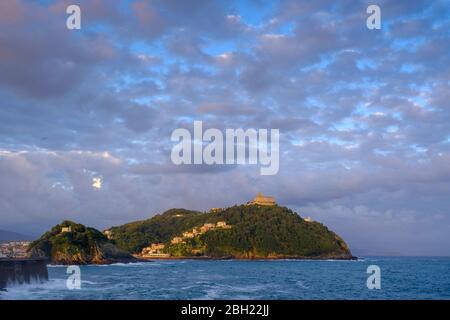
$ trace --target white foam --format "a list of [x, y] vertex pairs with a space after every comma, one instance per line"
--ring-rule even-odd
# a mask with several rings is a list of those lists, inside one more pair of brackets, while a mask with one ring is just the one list
[[36, 295], [42, 296], [42, 294], [49, 293], [53, 291], [62, 290], [66, 290], [66, 279], [54, 279], [44, 282], [32, 282], [28, 284], [11, 284], [6, 288], [6, 292], [2, 292], [0, 296], [1, 299], [14, 300], [20, 300], [35, 299]]

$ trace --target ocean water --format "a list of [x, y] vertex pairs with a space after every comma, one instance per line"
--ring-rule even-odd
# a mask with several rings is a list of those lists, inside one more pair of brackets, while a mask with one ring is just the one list
[[[49, 282], [12, 286], [5, 292], [0, 292], [0, 299], [167, 299], [450, 299], [450, 258], [375, 257], [371, 257], [353, 261], [316, 261], [294, 260], [247, 261], [231, 260], [220, 261], [210, 260], [157, 260], [143, 263], [127, 264], [117, 264], [106, 266], [81, 266], [81, 288], [77, 290], [68, 290], [66, 283], [68, 276], [66, 267], [58, 266], [49, 266]], [[378, 265], [381, 270], [381, 289], [368, 290], [366, 283], [368, 277], [367, 270], [369, 265]]]

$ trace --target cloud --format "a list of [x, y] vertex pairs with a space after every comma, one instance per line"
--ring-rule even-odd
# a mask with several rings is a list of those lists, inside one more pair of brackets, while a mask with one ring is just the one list
[[[246, 202], [259, 191], [276, 196], [279, 202], [323, 222], [340, 233], [362, 253], [448, 254], [450, 208], [448, 203], [450, 146], [449, 76], [450, 72], [449, 9], [444, 1], [381, 1], [383, 29], [373, 33], [365, 27], [367, 2], [342, 1], [331, 6], [329, 1], [284, 1], [273, 4], [199, 1], [131, 1], [128, 6], [105, 0], [81, 1], [83, 28], [73, 33], [65, 28], [65, 7], [70, 1], [31, 2], [18, 0], [3, 2], [0, 6], [0, 206], [1, 227], [35, 233], [68, 218], [102, 228], [148, 217], [171, 207], [183, 207], [202, 210]], [[280, 130], [280, 173], [272, 177], [261, 177], [257, 166], [175, 166], [170, 163], [171, 133], [176, 128], [191, 128], [194, 120], [201, 120], [207, 128], [274, 128]]]

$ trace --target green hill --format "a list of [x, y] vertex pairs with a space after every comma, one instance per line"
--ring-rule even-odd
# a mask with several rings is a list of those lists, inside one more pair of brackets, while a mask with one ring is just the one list
[[[164, 251], [174, 256], [205, 256], [215, 258], [301, 258], [352, 259], [352, 255], [344, 240], [319, 222], [308, 222], [286, 207], [274, 206], [241, 205], [228, 208], [215, 213], [206, 213], [181, 209], [173, 209], [144, 221], [138, 221], [110, 229], [115, 244], [120, 248], [130, 252], [139, 253], [145, 247], [153, 243], [165, 243]], [[185, 239], [179, 244], [171, 244], [171, 239], [182, 236], [182, 233], [200, 227], [206, 223], [216, 223], [221, 220], [230, 225], [230, 229], [215, 228], [191, 238]]]
[[[70, 221], [65, 221], [60, 224], [55, 226], [37, 240], [31, 243], [29, 250], [30, 257], [46, 257], [54, 264], [105, 264], [117, 262], [131, 262], [137, 260], [127, 252], [119, 249], [99, 231]], [[64, 232], [63, 228], [70, 228], [70, 231]]]

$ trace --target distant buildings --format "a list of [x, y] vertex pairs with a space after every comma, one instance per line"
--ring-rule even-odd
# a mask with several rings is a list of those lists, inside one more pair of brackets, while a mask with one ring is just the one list
[[183, 238], [194, 238], [195, 236], [193, 232], [184, 232], [183, 234]]
[[28, 255], [27, 251], [31, 242], [29, 241], [12, 241], [10, 242], [1, 243], [0, 246], [0, 257], [17, 258], [24, 258], [28, 256]]
[[231, 228], [231, 225], [229, 225], [224, 221], [218, 221], [216, 225], [216, 228], [229, 229]]
[[223, 208], [211, 208], [210, 211], [210, 213], [216, 213], [220, 212], [224, 210]]
[[170, 255], [166, 253], [163, 252], [165, 245], [162, 243], [157, 243], [155, 244], [151, 244], [151, 246], [147, 247], [142, 250], [141, 255], [144, 257], [169, 257]]
[[[215, 223], [206, 223], [199, 227], [194, 228], [189, 231], [183, 232], [181, 236], [173, 237], [170, 241], [170, 245], [186, 244], [188, 239], [192, 239], [199, 235], [211, 230], [222, 229], [229, 229], [233, 226], [227, 224], [225, 221], [219, 221]], [[141, 256], [145, 258], [150, 257], [160, 257], [162, 258], [171, 256], [169, 254], [164, 252], [166, 247], [164, 243], [154, 243], [147, 247], [142, 250]], [[192, 254], [200, 254], [203, 250], [199, 248], [192, 248]]]
[[184, 241], [182, 237], [175, 237], [171, 239], [171, 244], [177, 244], [184, 243]]
[[200, 233], [204, 233], [215, 227], [215, 224], [211, 223], [205, 223], [204, 225], [200, 227]]
[[313, 220], [312, 221], [311, 217], [305, 217], [304, 220], [306, 222], [312, 222]]
[[247, 205], [255, 205], [270, 206], [274, 206], [276, 205], [275, 198], [271, 196], [264, 196], [260, 191], [255, 198], [247, 203]]
[[227, 226], [226, 222], [224, 221], [218, 221], [216, 224], [216, 225], [218, 228]]

